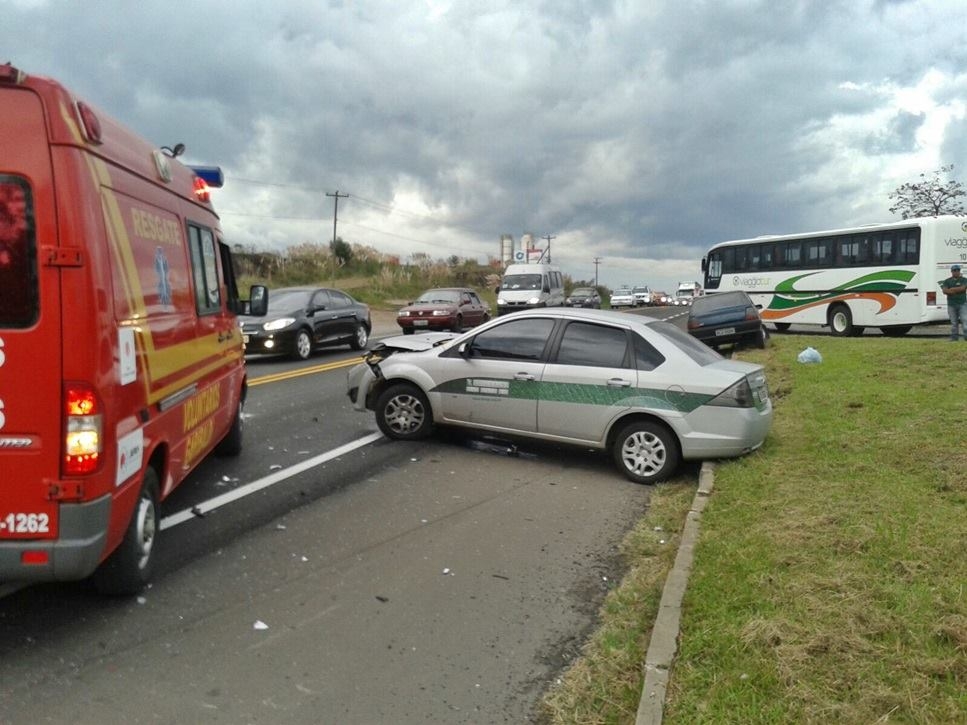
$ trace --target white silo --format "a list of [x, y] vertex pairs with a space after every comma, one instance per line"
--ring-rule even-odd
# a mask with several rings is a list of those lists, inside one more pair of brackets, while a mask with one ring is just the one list
[[499, 257], [501, 264], [505, 266], [513, 261], [514, 243], [513, 235], [507, 234], [502, 234], [500, 238], [500, 253]]

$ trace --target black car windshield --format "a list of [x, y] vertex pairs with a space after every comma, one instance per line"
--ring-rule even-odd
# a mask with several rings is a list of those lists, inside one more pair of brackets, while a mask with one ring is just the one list
[[307, 309], [310, 298], [311, 292], [304, 290], [294, 290], [284, 291], [280, 290], [270, 294], [268, 309], [268, 314], [276, 314], [289, 312], [298, 309]]
[[501, 286], [501, 290], [534, 290], [541, 289], [542, 279], [541, 274], [520, 274], [518, 275], [511, 275], [505, 277]]
[[585, 297], [590, 296], [593, 294], [592, 290], [588, 288], [577, 288], [572, 291], [572, 296], [581, 296]]
[[445, 303], [457, 303], [459, 300], [459, 293], [452, 290], [431, 290], [422, 294], [415, 300], [414, 304]]

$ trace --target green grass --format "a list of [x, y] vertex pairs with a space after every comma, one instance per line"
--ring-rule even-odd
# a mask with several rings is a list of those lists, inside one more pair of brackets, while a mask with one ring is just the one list
[[[717, 465], [713, 494], [703, 516], [696, 557], [684, 604], [679, 653], [672, 670], [665, 710], [665, 723], [743, 723], [838, 722], [967, 723], [967, 407], [960, 389], [967, 378], [967, 345], [920, 339], [799, 337], [774, 336], [766, 351], [743, 351], [740, 356], [766, 365], [775, 407], [774, 425], [765, 446], [755, 454]], [[641, 584], [634, 572], [654, 558], [628, 547], [630, 574], [604, 605], [600, 632], [544, 702], [549, 720], [564, 723], [633, 723], [642, 681], [641, 667], [656, 606], [654, 575]], [[680, 485], [656, 487], [651, 512], [629, 539], [648, 535], [655, 512], [668, 506], [681, 512], [674, 529], [684, 522]], [[818, 365], [799, 365], [795, 355], [808, 344], [820, 350], [825, 361]], [[633, 622], [640, 622], [636, 632], [624, 628], [619, 639], [605, 633], [616, 623]]]

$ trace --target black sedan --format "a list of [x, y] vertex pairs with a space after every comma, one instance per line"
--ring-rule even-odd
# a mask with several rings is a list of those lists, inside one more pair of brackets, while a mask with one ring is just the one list
[[571, 294], [566, 297], [564, 306], [600, 309], [601, 305], [601, 301], [600, 296], [596, 290], [586, 287], [580, 287], [572, 290]]
[[690, 307], [687, 325], [688, 333], [713, 348], [727, 344], [749, 344], [761, 349], [765, 347], [768, 335], [762, 323], [758, 310], [748, 294], [742, 291], [730, 291], [695, 297]]
[[354, 351], [366, 347], [372, 327], [369, 307], [340, 290], [311, 287], [294, 287], [271, 290], [267, 315], [263, 318], [240, 316], [239, 321], [242, 331], [246, 354], [286, 354], [300, 360], [308, 359], [314, 350], [326, 346], [348, 344]]

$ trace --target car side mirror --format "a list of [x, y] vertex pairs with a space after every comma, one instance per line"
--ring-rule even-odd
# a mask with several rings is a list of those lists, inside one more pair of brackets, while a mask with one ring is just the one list
[[267, 315], [268, 299], [268, 288], [263, 285], [253, 285], [250, 289], [249, 300], [241, 302], [241, 309], [239, 314], [260, 317]]
[[461, 342], [457, 347], [457, 351], [461, 357], [466, 358], [471, 357], [471, 353], [472, 349], [470, 342]]
[[501, 287], [500, 286], [496, 286], [495, 289], [495, 293], [499, 294]]

